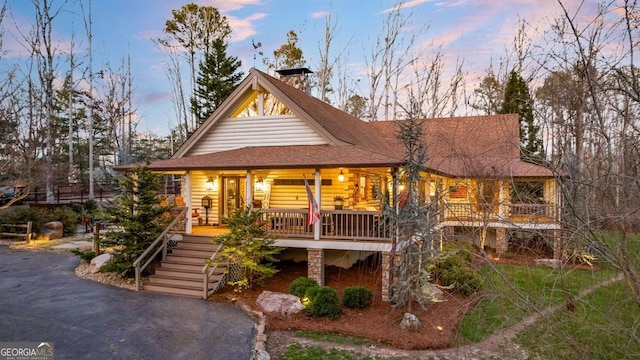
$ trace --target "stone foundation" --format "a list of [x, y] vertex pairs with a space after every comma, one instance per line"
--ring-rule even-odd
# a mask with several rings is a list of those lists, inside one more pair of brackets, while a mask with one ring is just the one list
[[390, 277], [391, 255], [389, 252], [383, 252], [382, 255], [381, 271], [382, 281], [382, 301], [386, 302], [390, 302]]
[[553, 246], [553, 258], [557, 260], [563, 260], [567, 257], [566, 248], [564, 243], [563, 234], [562, 230], [552, 230], [551, 234]]
[[507, 238], [506, 229], [501, 228], [497, 228], [499, 229], [496, 229], [496, 251], [498, 255], [500, 255], [506, 253], [508, 249], [508, 242]]
[[317, 281], [320, 286], [324, 285], [325, 274], [324, 269], [324, 249], [307, 249], [308, 253], [308, 277]]

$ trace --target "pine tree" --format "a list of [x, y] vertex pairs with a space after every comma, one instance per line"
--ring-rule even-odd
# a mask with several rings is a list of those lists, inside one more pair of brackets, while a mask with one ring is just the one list
[[545, 159], [545, 154], [542, 141], [539, 137], [539, 127], [534, 123], [533, 108], [533, 102], [531, 98], [528, 86], [524, 79], [514, 70], [512, 70], [505, 88], [504, 101], [500, 110], [499, 114], [510, 114], [514, 113], [519, 115], [520, 133], [520, 151], [522, 159], [533, 163], [540, 163]]
[[398, 229], [399, 239], [392, 252], [392, 257], [396, 249], [401, 254], [399, 264], [393, 266], [393, 280], [391, 286], [391, 300], [396, 307], [406, 307], [410, 311], [414, 301], [422, 305], [435, 301], [433, 295], [430, 291], [430, 279], [427, 270], [428, 265], [436, 259], [439, 248], [435, 243], [435, 211], [432, 205], [427, 199], [428, 194], [424, 192], [426, 180], [424, 176], [425, 166], [428, 159], [422, 129], [422, 121], [417, 119], [412, 109], [407, 120], [398, 123], [397, 138], [402, 142], [405, 153], [406, 164], [401, 168], [399, 179], [406, 189], [398, 197], [398, 208], [396, 212], [393, 207], [387, 206], [384, 213], [393, 219]]
[[229, 283], [239, 292], [245, 289], [251, 289], [256, 285], [274, 276], [278, 271], [273, 264], [278, 260], [274, 257], [284, 249], [274, 246], [275, 239], [268, 234], [267, 222], [262, 219], [263, 214], [248, 208], [237, 209], [231, 217], [224, 219], [230, 229], [229, 233], [212, 238], [214, 243], [224, 245], [220, 252], [220, 257], [209, 262], [214, 265], [229, 261], [229, 263], [238, 265], [242, 273], [239, 279], [230, 279]]
[[115, 231], [107, 232], [105, 237], [101, 241], [101, 247], [114, 247], [118, 259], [118, 263], [123, 264], [117, 269], [121, 270], [130, 270], [133, 263], [151, 244], [162, 232], [171, 219], [163, 216], [171, 207], [160, 206], [160, 200], [157, 194], [162, 188], [161, 179], [162, 175], [153, 173], [146, 164], [137, 168], [131, 173], [124, 176], [119, 180], [120, 194], [116, 200], [116, 206], [107, 210], [111, 222], [123, 228], [121, 232]]
[[199, 71], [195, 95], [191, 100], [191, 110], [197, 118], [198, 125], [202, 124], [213, 112], [231, 93], [244, 76], [244, 73], [239, 70], [242, 64], [240, 60], [236, 57], [227, 55], [227, 49], [228, 45], [223, 38], [219, 38], [214, 41], [210, 52], [205, 53], [204, 57], [199, 66]]

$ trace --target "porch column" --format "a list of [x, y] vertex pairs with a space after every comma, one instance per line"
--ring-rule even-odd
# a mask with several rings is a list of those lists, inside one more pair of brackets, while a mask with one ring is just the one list
[[499, 194], [499, 201], [498, 216], [500, 220], [506, 219], [505, 218], [505, 209], [504, 188], [504, 184], [503, 180], [499, 180], [499, 190], [498, 188]]
[[246, 182], [245, 197], [246, 201], [245, 202], [245, 206], [251, 206], [253, 203], [253, 177], [252, 172], [248, 170], [246, 173]]
[[191, 175], [190, 171], [186, 171], [185, 176], [185, 203], [188, 210], [187, 211], [185, 231], [187, 234], [192, 233], [192, 225], [193, 227], [191, 214], [192, 208], [192, 184]]
[[314, 249], [308, 248], [308, 277], [317, 281], [320, 286], [324, 286], [324, 249]]
[[390, 302], [390, 295], [391, 276], [390, 272], [391, 268], [391, 262], [392, 256], [390, 252], [384, 252], [380, 255], [382, 255], [381, 271], [382, 275], [382, 301], [386, 302]]
[[557, 260], [564, 260], [566, 257], [566, 251], [562, 235], [562, 230], [552, 230], [551, 235], [553, 243], [553, 258]]
[[506, 232], [506, 229], [502, 228], [497, 228], [496, 231], [496, 251], [498, 255], [500, 255], [507, 252], [508, 248], [508, 244]]
[[[322, 200], [321, 191], [322, 180], [321, 178], [320, 169], [315, 169], [315, 200], [318, 205], [319, 210], [321, 211], [322, 205], [321, 198]], [[322, 216], [320, 216], [320, 220], [314, 224], [314, 240], [320, 240], [321, 229], [322, 223]]]

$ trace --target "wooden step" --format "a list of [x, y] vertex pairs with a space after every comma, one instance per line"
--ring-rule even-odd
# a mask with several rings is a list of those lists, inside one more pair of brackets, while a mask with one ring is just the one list
[[212, 239], [212, 237], [206, 236], [183, 235], [183, 239], [179, 242], [196, 243], [198, 243], [213, 244]]
[[199, 298], [203, 298], [203, 294], [202, 283], [199, 287], [189, 286], [183, 286], [173, 285], [169, 286], [146, 283], [143, 285], [143, 289], [146, 291], [168, 294], [180, 295], [185, 296]]
[[170, 253], [165, 261], [165, 262], [169, 262], [187, 264], [194, 264], [204, 266], [205, 264], [205, 258], [200, 256], [195, 257], [191, 256], [183, 256], [171, 254]]
[[[186, 279], [177, 277], [169, 276], [160, 276], [153, 275], [149, 277], [149, 283], [155, 285], [168, 285], [175, 286], [173, 285], [192, 287], [202, 287], [203, 278], [199, 279]], [[213, 285], [221, 279], [218, 277], [213, 277], [213, 276], [209, 278], [209, 284]]]
[[[203, 290], [203, 277], [202, 270], [207, 261], [211, 256], [218, 249], [218, 245], [211, 242], [211, 237], [194, 236], [184, 235], [183, 239], [177, 242], [177, 244], [167, 256], [166, 260], [162, 262], [153, 275], [149, 276], [149, 280], [142, 286], [143, 290], [160, 293], [202, 298]], [[209, 279], [209, 291], [218, 288], [220, 283], [224, 280], [226, 266], [221, 265]]]
[[178, 249], [197, 250], [210, 254], [206, 257], [208, 257], [219, 248], [217, 244], [210, 243], [190, 242], [185, 242], [181, 241], [172, 249], [174, 250]]
[[[200, 270], [196, 271], [169, 269], [157, 268], [154, 275], [162, 276], [166, 276], [179, 278], [186, 279], [193, 279], [202, 280], [204, 275]], [[214, 273], [214, 275], [219, 275], [224, 274], [224, 268], [219, 267]]]
[[174, 262], [167, 259], [167, 260], [162, 262], [159, 269], [182, 270], [187, 270], [201, 273], [203, 266], [204, 268], [204, 263], [200, 265], [198, 264], [194, 264]]
[[208, 259], [215, 251], [206, 251], [190, 249], [186, 249], [181, 247], [172, 248], [172, 252], [167, 255], [174, 257], [187, 257], [203, 259]]

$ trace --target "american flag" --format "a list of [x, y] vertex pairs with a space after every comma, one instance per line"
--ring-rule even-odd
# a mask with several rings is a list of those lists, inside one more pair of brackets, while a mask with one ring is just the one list
[[311, 191], [310, 187], [307, 181], [306, 176], [303, 175], [308, 199], [308, 216], [307, 220], [309, 225], [314, 225], [320, 218], [320, 210]]

